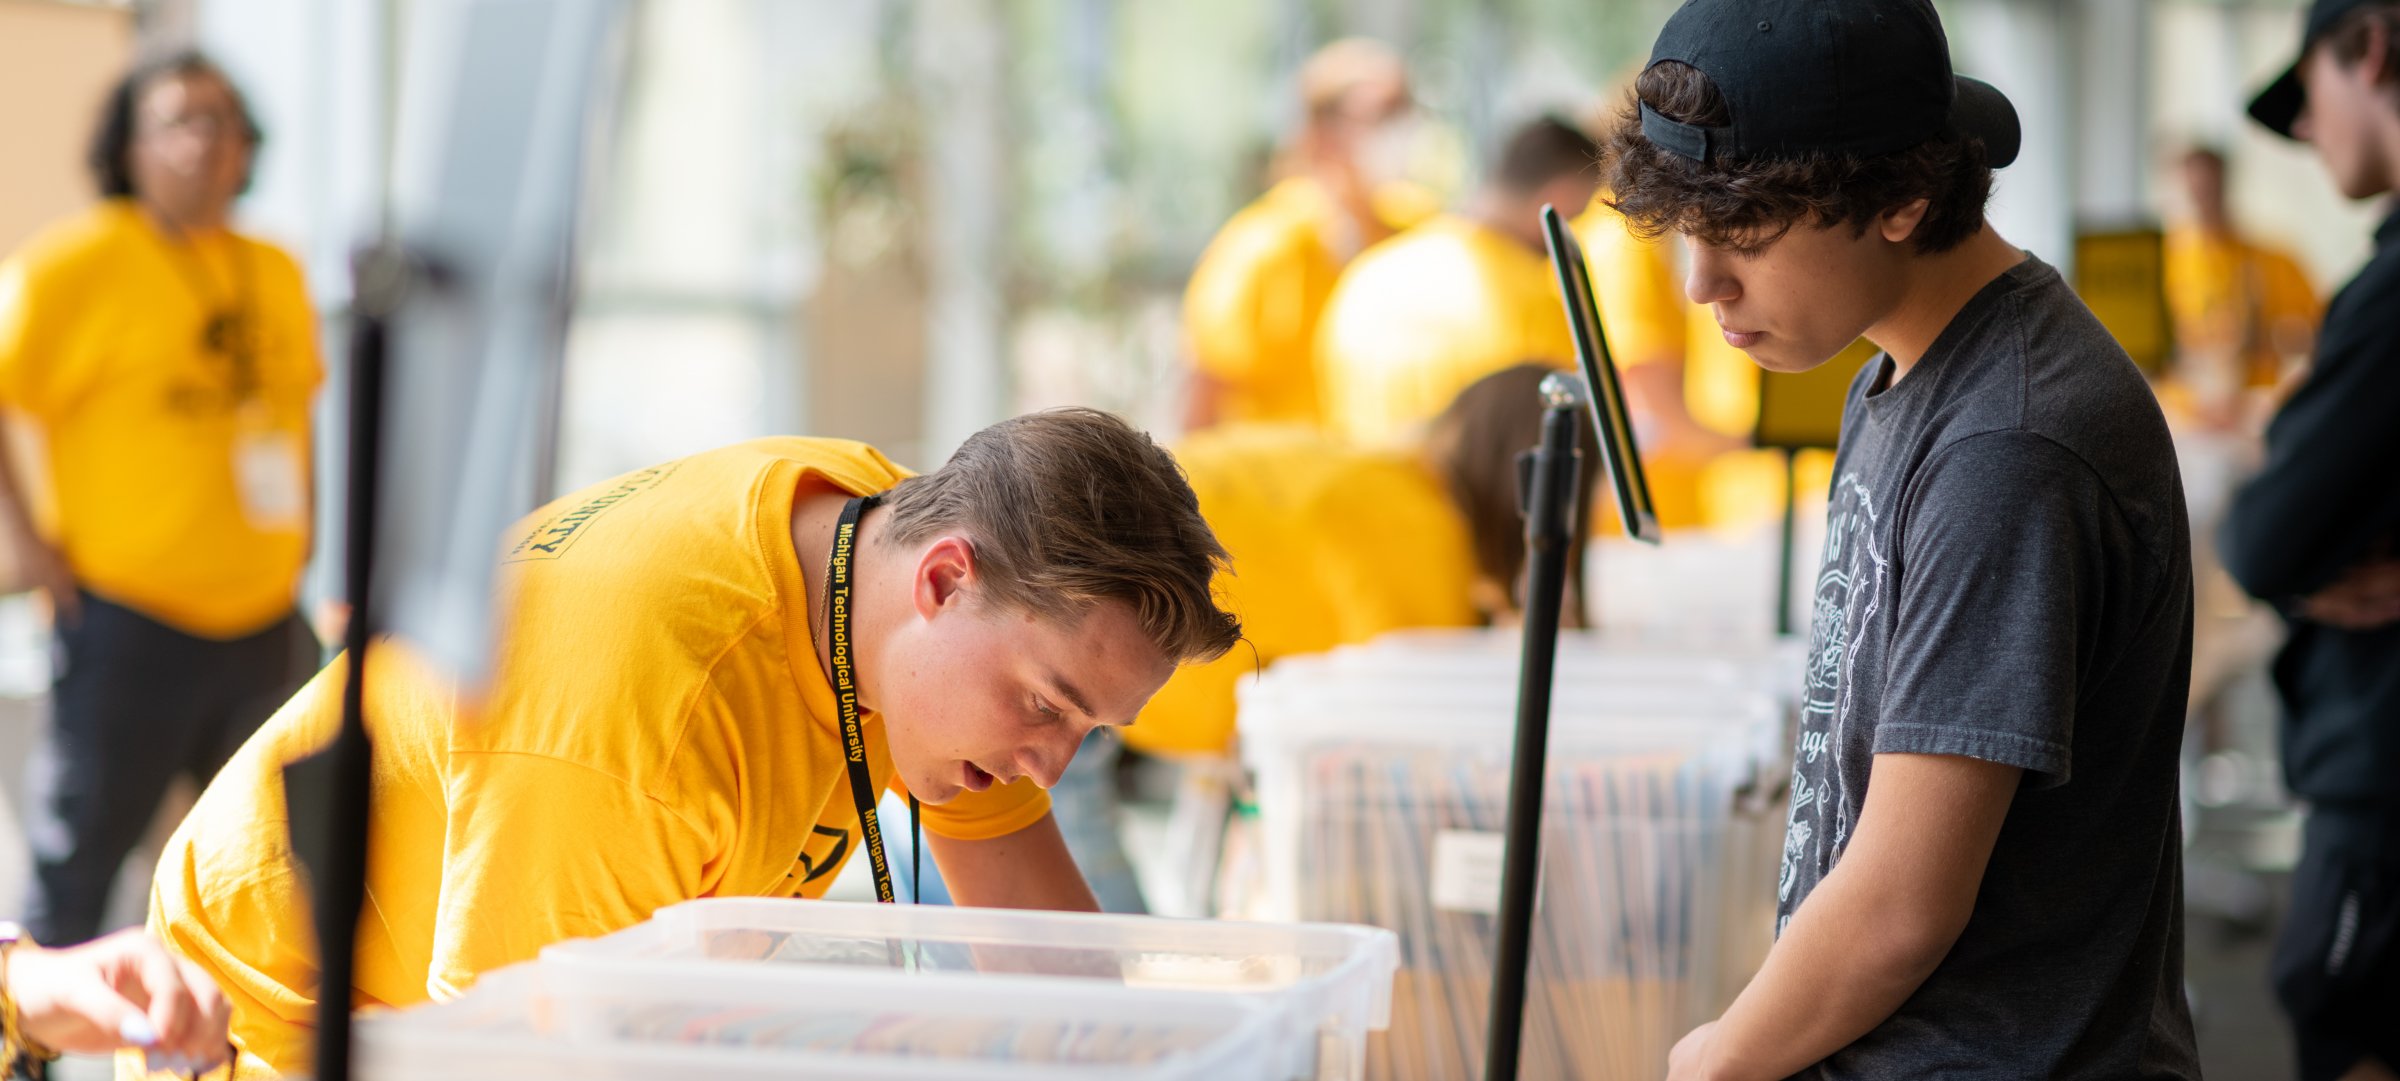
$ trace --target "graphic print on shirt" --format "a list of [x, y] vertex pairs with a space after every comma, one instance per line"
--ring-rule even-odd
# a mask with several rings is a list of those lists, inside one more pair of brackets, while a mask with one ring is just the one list
[[801, 853], [796, 857], [792, 870], [784, 876], [793, 896], [799, 896], [801, 891], [837, 871], [844, 864], [850, 845], [850, 832], [846, 829], [817, 824], [812, 827], [811, 835]]
[[1816, 586], [1811, 636], [1791, 782], [1791, 808], [1778, 882], [1779, 936], [1793, 906], [1795, 888], [1805, 867], [1820, 879], [1839, 858], [1849, 828], [1839, 763], [1842, 733], [1853, 701], [1855, 653], [1852, 647], [1884, 601], [1888, 561], [1878, 530], [1878, 513], [1872, 493], [1856, 473], [1846, 472], [1833, 485], [1824, 553]]

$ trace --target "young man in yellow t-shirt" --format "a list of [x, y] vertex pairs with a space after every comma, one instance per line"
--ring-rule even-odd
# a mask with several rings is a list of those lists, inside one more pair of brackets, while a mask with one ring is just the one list
[[203, 784], [317, 664], [318, 644], [294, 607], [310, 544], [309, 406], [321, 377], [313, 313], [299, 268], [282, 250], [230, 230], [226, 217], [248, 174], [259, 135], [234, 87], [207, 60], [185, 53], [133, 71], [107, 100], [92, 162], [104, 200], [91, 210], [44, 230], [0, 266], [0, 401], [46, 445], [41, 500], [27, 497], [0, 456], [0, 522], [31, 581], [49, 594], [61, 667], [53, 686], [49, 750], [34, 766], [33, 886], [22, 914], [34, 938], [63, 945], [96, 935], [114, 878], [178, 773]]
[[[1209, 591], [1226, 558], [1171, 456], [1110, 415], [1067, 409], [1008, 420], [971, 437], [941, 470], [913, 477], [864, 444], [787, 437], [739, 444], [606, 481], [538, 510], [504, 539], [498, 591], [507, 615], [488, 689], [471, 702], [394, 645], [379, 646], [368, 661], [365, 716], [376, 747], [369, 866], [353, 1001], [394, 1006], [453, 996], [488, 969], [532, 958], [544, 945], [637, 924], [661, 906], [705, 896], [820, 897], [844, 862], [874, 845], [858, 811], [888, 789], [922, 799], [929, 849], [961, 904], [1091, 910], [1095, 904], [1051, 822], [1047, 793], [1089, 731], [1131, 722], [1179, 663], [1221, 656], [1240, 632]], [[281, 766], [327, 742], [337, 726], [345, 667], [337, 662], [302, 691], [228, 765], [169, 844], [153, 889], [151, 928], [212, 974], [231, 1000], [244, 1077], [304, 1067], [318, 979], [301, 883], [290, 853]], [[855, 686], [855, 750], [836, 686]], [[855, 535], [836, 555], [841, 522], [855, 512]]]
[[1414, 112], [1406, 66], [1391, 49], [1367, 39], [1343, 39], [1318, 50], [1300, 69], [1301, 127], [1277, 163], [1277, 183], [1227, 222], [1204, 250], [1187, 284], [1183, 310], [1191, 373], [1185, 427], [1195, 430], [1222, 423], [1321, 423], [1313, 355], [1317, 319], [1344, 265], [1364, 248], [1423, 220], [1439, 208], [1434, 197], [1402, 180]]
[[2228, 198], [2225, 158], [2213, 148], [2196, 147], [2185, 152], [2178, 167], [2187, 198], [2188, 219], [2168, 229], [2164, 239], [2166, 301], [2173, 319], [2176, 357], [2165, 381], [2171, 389], [2163, 397], [2204, 424], [2223, 426], [2243, 421], [2246, 391], [2273, 389], [2302, 365], [2312, 349], [2323, 308], [2315, 290], [2291, 253], [2245, 234], [2235, 226]]
[[1543, 117], [1518, 127], [1505, 142], [1491, 175], [1461, 213], [1437, 217], [1366, 251], [1343, 272], [1320, 319], [1315, 357], [1328, 427], [1338, 437], [1364, 446], [1403, 447], [1465, 387], [1487, 374], [1529, 359], [1571, 368], [1576, 354], [1547, 252], [1538, 211], [1546, 203], [1572, 211], [1590, 203], [1596, 189], [1597, 146], [1585, 133], [1555, 118]]

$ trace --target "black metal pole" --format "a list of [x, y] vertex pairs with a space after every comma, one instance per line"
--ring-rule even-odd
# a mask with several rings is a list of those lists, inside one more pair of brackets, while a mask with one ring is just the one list
[[350, 607], [344, 633], [345, 677], [339, 730], [328, 747], [286, 767], [287, 801], [294, 826], [294, 847], [310, 871], [319, 971], [314, 1069], [317, 1081], [347, 1081], [351, 1072], [351, 990], [354, 985], [356, 932], [365, 892], [372, 751], [364, 723], [365, 666], [368, 642], [374, 628], [373, 585], [381, 450], [380, 435], [390, 312], [396, 305], [402, 269], [389, 252], [374, 252], [360, 260], [350, 350], [345, 522], [345, 597]]
[[1795, 580], [1797, 547], [1797, 450], [1786, 447], [1783, 452], [1783, 515], [1781, 523], [1780, 557], [1776, 603], [1776, 631], [1779, 636], [1790, 636], [1794, 631], [1792, 595]]
[[1545, 782], [1550, 704], [1561, 607], [1573, 534], [1570, 518], [1579, 466], [1576, 433], [1582, 404], [1580, 383], [1571, 376], [1552, 375], [1541, 385], [1546, 405], [1540, 447], [1533, 452], [1525, 493], [1529, 574], [1525, 597], [1518, 713], [1505, 833], [1497, 956], [1492, 987], [1484, 1081], [1514, 1081], [1519, 1074], [1531, 931], [1539, 885], [1541, 821]]

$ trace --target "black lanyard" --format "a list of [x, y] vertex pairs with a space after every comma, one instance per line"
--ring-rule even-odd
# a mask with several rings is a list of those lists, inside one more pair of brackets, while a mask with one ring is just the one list
[[[851, 653], [852, 568], [857, 529], [864, 512], [880, 503], [879, 495], [848, 499], [837, 522], [827, 573], [827, 638], [833, 686], [851, 789], [879, 903], [896, 901], [877, 812], [878, 791], [874, 785], [867, 760]], [[912, 904], [921, 897], [920, 852], [922, 846], [919, 803], [912, 791], [910, 798], [912, 857]]]

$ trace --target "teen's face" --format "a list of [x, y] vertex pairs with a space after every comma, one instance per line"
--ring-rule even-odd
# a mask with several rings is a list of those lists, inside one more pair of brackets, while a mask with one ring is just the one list
[[168, 75], [153, 81], [137, 95], [134, 137], [129, 149], [129, 171], [138, 196], [167, 215], [181, 221], [212, 220], [223, 216], [237, 195], [250, 167], [251, 142], [234, 95], [223, 80], [207, 72]]
[[1898, 301], [1906, 265], [1899, 246], [1890, 243], [1876, 225], [1860, 233], [1847, 224], [1825, 227], [1803, 224], [1757, 248], [1708, 244], [1686, 237], [1691, 262], [1685, 288], [1690, 301], [1710, 307], [1727, 342], [1770, 371], [1803, 372], [1827, 361], [1852, 343]]
[[2389, 87], [2380, 83], [2376, 74], [2384, 68], [2384, 50], [2391, 45], [2378, 35], [2371, 40], [2368, 54], [2352, 65], [2343, 65], [2330, 49], [2321, 45], [2311, 49], [2300, 66], [2307, 102], [2294, 124], [2293, 135], [2313, 145], [2338, 190], [2351, 200], [2373, 197], [2391, 189], [2395, 178], [2386, 174], [2385, 156], [2377, 152], [2378, 117], [2391, 109]]
[[1027, 776], [1045, 789], [1055, 784], [1087, 734], [1097, 726], [1129, 724], [1174, 670], [1142, 632], [1130, 606], [1109, 602], [1068, 623], [984, 604], [972, 583], [972, 556], [964, 541], [943, 540], [920, 561], [910, 618], [886, 641], [873, 678], [895, 768], [912, 793], [925, 803], [940, 805], [964, 793]]

